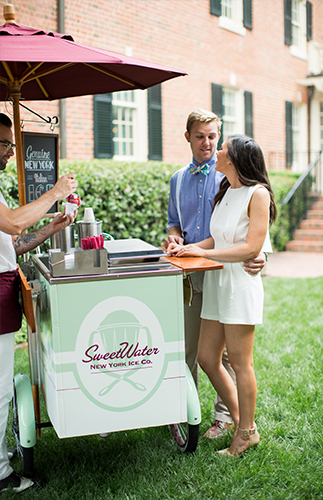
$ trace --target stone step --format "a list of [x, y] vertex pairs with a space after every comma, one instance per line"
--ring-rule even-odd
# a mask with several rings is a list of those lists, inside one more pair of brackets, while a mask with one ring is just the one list
[[293, 239], [297, 241], [301, 240], [302, 241], [306, 240], [311, 241], [322, 241], [323, 243], [323, 230], [321, 229], [314, 229], [310, 228], [312, 229], [299, 229], [295, 231]]
[[323, 219], [305, 219], [307, 220], [303, 220], [300, 225], [300, 229], [319, 229], [323, 231]]
[[323, 240], [322, 242], [316, 241], [298, 241], [292, 240], [294, 241], [289, 241], [286, 245], [286, 250], [290, 251], [301, 252], [323, 252]]
[[306, 216], [308, 220], [309, 219], [316, 219], [323, 220], [323, 210], [312, 210], [312, 209], [308, 211]]
[[320, 200], [316, 202], [312, 205], [311, 209], [316, 210], [322, 210], [323, 212], [323, 200]]

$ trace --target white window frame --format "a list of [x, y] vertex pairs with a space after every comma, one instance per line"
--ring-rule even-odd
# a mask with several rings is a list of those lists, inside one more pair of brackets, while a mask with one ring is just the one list
[[[133, 135], [132, 139], [133, 147], [133, 155], [127, 154], [126, 155], [120, 154], [114, 154], [113, 158], [118, 161], [147, 161], [148, 155], [148, 114], [147, 91], [135, 90], [134, 91], [118, 92], [113, 93], [112, 106], [119, 108], [132, 108], [132, 125]], [[133, 100], [124, 100], [125, 93], [133, 92]], [[113, 141], [114, 145], [116, 141], [114, 137]], [[130, 141], [130, 137], [125, 139]], [[114, 126], [114, 118], [113, 120], [113, 128]]]
[[323, 100], [319, 102], [319, 135], [320, 147], [320, 151], [323, 151]]
[[221, 5], [221, 15], [219, 18], [219, 27], [243, 36], [246, 36], [246, 29], [243, 25], [243, 0], [222, 0]]
[[[306, 0], [292, 0], [292, 19], [291, 23], [292, 35], [292, 44], [290, 47], [290, 53], [294, 56], [304, 60], [308, 60], [307, 49], [307, 43], [306, 34], [307, 30], [306, 19], [307, 14], [306, 9]], [[295, 31], [298, 30], [298, 40], [294, 45], [295, 37]]]
[[293, 114], [292, 112], [293, 120], [292, 126], [293, 132], [293, 157], [292, 172], [299, 173], [303, 172], [307, 165], [307, 108], [306, 104], [302, 103], [293, 103]]
[[[244, 93], [242, 89], [235, 87], [231, 87], [227, 86], [223, 87], [222, 94], [223, 114], [222, 118], [223, 126], [223, 142], [227, 139], [228, 135], [239, 133], [244, 129]], [[226, 96], [230, 95], [233, 99], [234, 115], [230, 115], [226, 114]], [[227, 130], [227, 124], [231, 124], [230, 131]]]

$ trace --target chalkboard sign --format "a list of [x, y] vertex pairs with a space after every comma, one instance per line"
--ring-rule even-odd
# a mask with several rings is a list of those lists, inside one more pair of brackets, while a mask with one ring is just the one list
[[[30, 203], [52, 188], [58, 179], [58, 134], [49, 134], [26, 132], [22, 132], [24, 159], [25, 191], [26, 193], [26, 203]], [[53, 214], [58, 211], [58, 201], [49, 209], [48, 214]]]

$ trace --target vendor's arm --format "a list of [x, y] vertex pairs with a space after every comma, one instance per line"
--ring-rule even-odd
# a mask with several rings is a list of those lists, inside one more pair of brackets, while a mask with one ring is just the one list
[[13, 243], [17, 256], [21, 255], [34, 249], [55, 233], [68, 226], [74, 221], [75, 215], [73, 216], [70, 214], [65, 216], [65, 211], [52, 218], [53, 219], [49, 224], [35, 232], [22, 235], [14, 236], [12, 237]]
[[194, 245], [188, 245], [181, 247], [178, 251], [174, 249], [172, 253], [178, 256], [200, 256], [224, 262], [242, 262], [254, 259], [259, 255], [266, 236], [268, 225], [270, 197], [267, 190], [260, 188], [255, 191], [249, 204], [249, 228], [246, 243], [241, 244], [221, 249], [210, 249], [206, 248], [200, 244]]
[[33, 202], [12, 210], [7, 207], [2, 203], [0, 203], [0, 230], [11, 235], [16, 235], [29, 228], [39, 221], [41, 217], [45, 215], [55, 202], [65, 198], [74, 191], [76, 190], [77, 182], [75, 179], [74, 174], [68, 174], [61, 177], [53, 187], [53, 188], [45, 193]]

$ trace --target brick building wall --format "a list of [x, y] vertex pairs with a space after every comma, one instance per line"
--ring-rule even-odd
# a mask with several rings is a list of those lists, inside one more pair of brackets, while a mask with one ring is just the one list
[[[187, 72], [188, 76], [176, 78], [162, 84], [163, 158], [166, 162], [185, 164], [190, 160], [190, 149], [183, 136], [187, 115], [194, 109], [200, 107], [211, 109], [211, 83], [226, 85], [234, 83], [237, 87], [253, 93], [254, 136], [261, 146], [267, 159], [275, 152], [285, 152], [285, 101], [307, 103], [307, 88], [297, 82], [307, 76], [307, 61], [291, 55], [289, 47], [284, 44], [284, 0], [253, 0], [253, 27], [242, 36], [219, 27], [219, 18], [210, 14], [210, 0], [105, 0], [99, 1], [65, 0], [65, 33], [71, 34], [76, 42], [124, 53], [127, 47], [132, 47], [132, 56], [155, 62]], [[68, 158], [93, 158], [93, 97], [85, 97], [66, 99], [66, 137]], [[57, 17], [56, 0], [14, 0], [17, 23], [57, 31]], [[319, 43], [323, 44], [323, 0], [313, 0], [313, 38]], [[58, 114], [58, 103], [25, 103], [44, 116]], [[44, 132], [44, 126], [26, 122], [25, 129]], [[22, 118], [30, 119], [31, 115], [22, 110]], [[1, 111], [5, 104], [0, 103]]]

